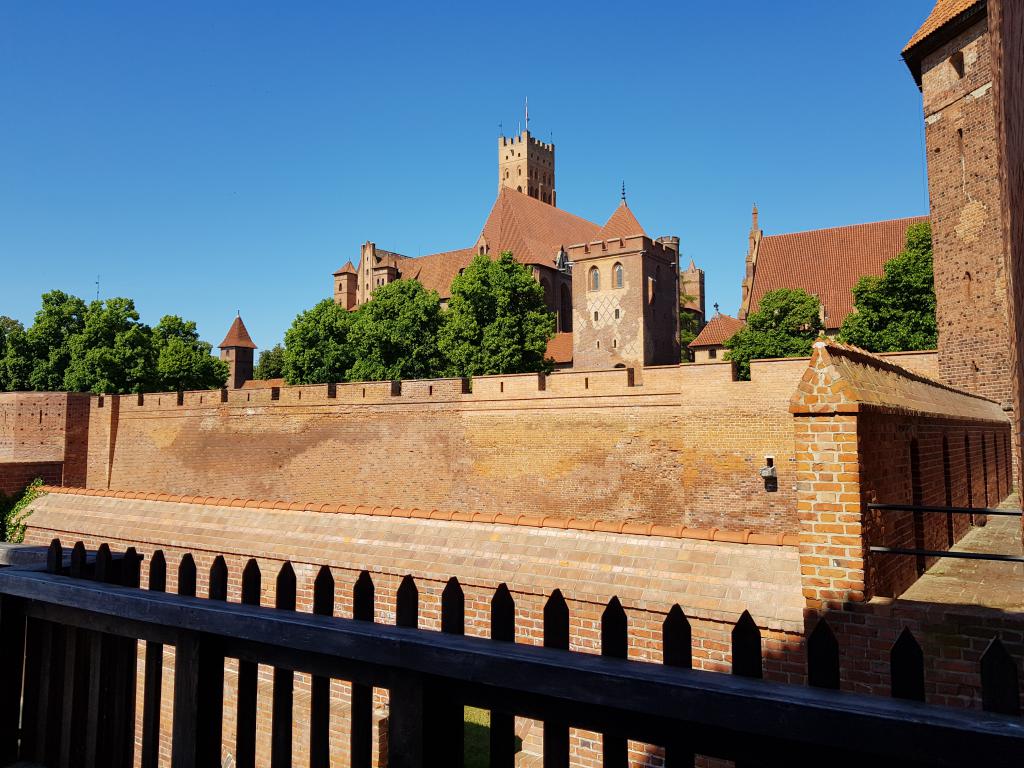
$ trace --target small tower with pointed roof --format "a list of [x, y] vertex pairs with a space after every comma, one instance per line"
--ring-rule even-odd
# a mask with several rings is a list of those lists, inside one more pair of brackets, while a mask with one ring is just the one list
[[749, 312], [752, 286], [757, 264], [757, 259], [763, 232], [759, 226], [759, 215], [757, 205], [753, 204], [751, 226], [748, 236], [748, 249], [745, 266], [745, 275], [742, 284], [742, 291], [741, 306], [738, 315], [740, 319], [745, 320]]
[[221, 351], [220, 358], [229, 365], [229, 373], [227, 383], [228, 388], [237, 389], [241, 388], [245, 382], [253, 378], [254, 364], [254, 352], [257, 347], [251, 338], [239, 314], [233, 322], [226, 336], [219, 346]]
[[686, 302], [681, 302], [681, 309], [697, 316], [699, 324], [703, 324], [706, 316], [705, 307], [705, 271], [697, 267], [692, 257], [687, 268], [680, 273], [681, 294], [687, 298]]
[[573, 264], [573, 366], [579, 368], [642, 367], [648, 365], [671, 364], [680, 362], [678, 240], [673, 237], [653, 239], [647, 235], [624, 198], [601, 230], [590, 241], [569, 247], [570, 259]]
[[355, 310], [357, 303], [357, 288], [358, 276], [355, 268], [350, 259], [343, 267], [334, 273], [334, 301], [348, 310]]

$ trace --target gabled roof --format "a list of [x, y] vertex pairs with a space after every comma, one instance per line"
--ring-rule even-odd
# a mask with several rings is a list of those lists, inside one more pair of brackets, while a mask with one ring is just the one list
[[623, 199], [599, 233], [595, 239], [602, 240], [646, 234], [638, 221], [627, 204]]
[[908, 226], [927, 220], [927, 217], [919, 216], [879, 222], [763, 237], [759, 245], [750, 294], [749, 314], [758, 311], [760, 299], [768, 292], [782, 288], [801, 289], [818, 296], [826, 312], [825, 328], [838, 328], [854, 308], [852, 289], [861, 276], [883, 274], [883, 265], [903, 250]]
[[417, 257], [404, 259], [400, 264], [402, 278], [416, 279], [428, 290], [435, 290], [443, 300], [450, 297], [450, 283], [459, 272], [471, 263], [475, 254], [472, 248], [464, 248]]
[[489, 253], [494, 256], [503, 251], [511, 251], [519, 263], [543, 265], [553, 269], [557, 254], [561, 248], [595, 239], [600, 228], [595, 224], [515, 190], [503, 186], [483, 228], [482, 235], [487, 244]]
[[355, 268], [351, 261], [352, 260], [347, 261], [343, 267], [334, 273], [335, 276], [342, 274], [355, 274], [356, 272]]
[[745, 323], [742, 320], [720, 313], [714, 316], [694, 339], [687, 346], [692, 349], [701, 347], [720, 346], [737, 332], [744, 327]]
[[918, 84], [921, 85], [921, 61], [925, 56], [975, 23], [987, 9], [987, 0], [936, 0], [934, 8], [922, 25], [907, 43], [902, 52], [903, 58]]
[[252, 340], [240, 316], [236, 317], [223, 341], [220, 343], [219, 348], [243, 348], [256, 349], [257, 345]]

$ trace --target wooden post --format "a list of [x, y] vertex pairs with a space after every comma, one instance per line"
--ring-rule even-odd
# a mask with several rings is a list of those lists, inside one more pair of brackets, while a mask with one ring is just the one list
[[0, 765], [10, 765], [18, 759], [19, 743], [19, 725], [22, 702], [23, 680], [23, 663], [25, 648], [25, 624], [24, 605], [19, 599], [3, 596], [0, 600], [0, 657], [5, 661], [0, 667]]
[[172, 742], [172, 768], [204, 768], [221, 764], [221, 745], [218, 736], [222, 712], [214, 710], [211, 704], [216, 698], [214, 688], [218, 676], [216, 668], [219, 659], [221, 680], [223, 673], [223, 656], [216, 639], [196, 632], [181, 632], [175, 645], [174, 696]]
[[[372, 720], [373, 714], [372, 707], [373, 687], [355, 683], [351, 685], [350, 761], [352, 768], [370, 768], [372, 760]], [[359, 621], [374, 622], [374, 585], [372, 579], [367, 571], [362, 571], [354, 585], [353, 596], [353, 619]]]
[[421, 679], [412, 675], [403, 675], [394, 682], [389, 689], [388, 768], [423, 768], [429, 764], [424, 761], [424, 685]]

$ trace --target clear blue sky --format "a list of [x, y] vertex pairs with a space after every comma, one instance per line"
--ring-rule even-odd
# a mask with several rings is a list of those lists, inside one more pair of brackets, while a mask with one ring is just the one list
[[280, 340], [295, 314], [330, 294], [330, 275], [367, 240], [411, 256], [473, 244], [496, 193], [496, 138], [499, 121], [512, 130], [528, 95], [533, 134], [555, 140], [559, 206], [600, 223], [612, 213], [624, 178], [630, 205], [650, 234], [678, 234], [683, 248], [707, 273], [708, 310], [716, 300], [731, 314], [739, 303], [750, 208], [757, 201], [768, 234], [926, 213], [920, 96], [898, 52], [928, 12], [933, 0], [870, 0], [856, 4], [807, 0], [699, 3], [397, 3], [275, 2], [41, 2], [6, 0], [0, 4], [0, 312], [29, 322], [44, 291], [57, 288], [91, 299], [99, 273], [101, 296], [132, 296], [147, 323], [171, 312], [196, 320], [205, 339], [217, 344], [239, 308], [257, 344], [265, 348]]

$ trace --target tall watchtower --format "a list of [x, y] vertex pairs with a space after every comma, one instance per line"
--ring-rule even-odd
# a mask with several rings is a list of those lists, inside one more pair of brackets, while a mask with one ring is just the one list
[[227, 387], [233, 389], [241, 388], [244, 382], [252, 379], [254, 370], [254, 352], [256, 348], [239, 314], [235, 319], [226, 336], [219, 346], [221, 351], [220, 359], [228, 363], [229, 369]]
[[553, 206], [556, 206], [555, 177], [555, 147], [553, 143], [545, 143], [531, 136], [529, 130], [524, 130], [520, 135], [509, 137], [502, 136], [498, 138], [499, 187], [509, 187]]

